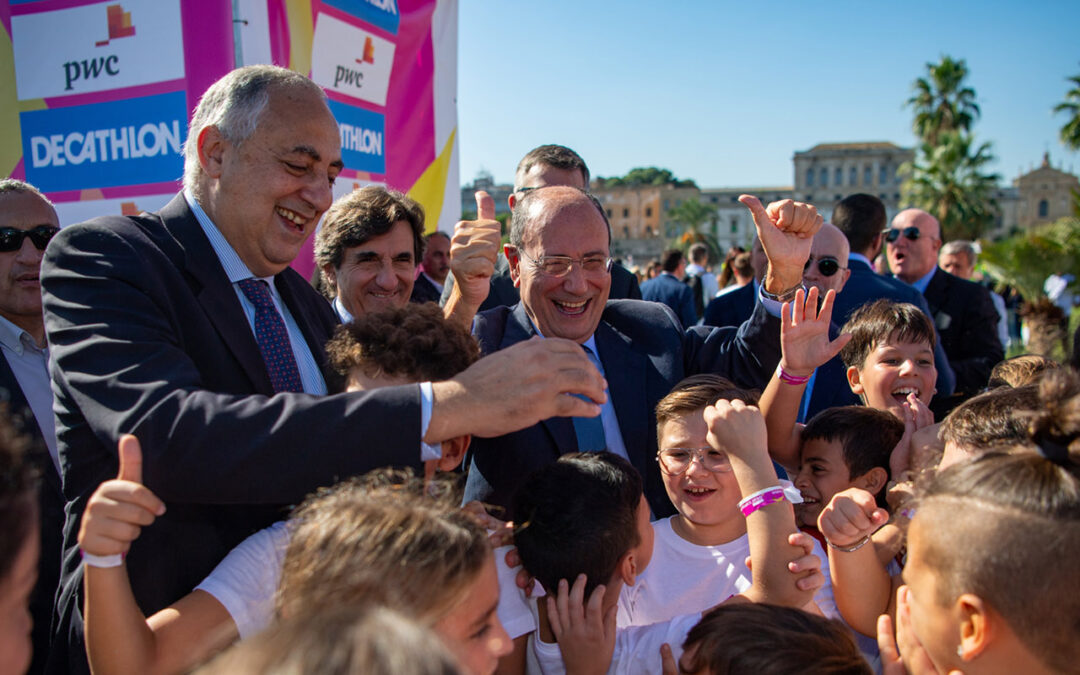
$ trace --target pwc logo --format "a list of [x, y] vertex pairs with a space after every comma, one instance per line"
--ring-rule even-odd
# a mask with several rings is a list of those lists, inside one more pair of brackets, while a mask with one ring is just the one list
[[[362, 87], [364, 75], [363, 71], [359, 69], [353, 69], [348, 66], [342, 65], [337, 65], [334, 80], [334, 87], [336, 90], [343, 81], [346, 84], [353, 85], [358, 88]], [[375, 55], [374, 44], [371, 36], [367, 36], [364, 45], [362, 58], [355, 59], [355, 63], [361, 65], [375, 63]]]
[[321, 86], [348, 96], [381, 106], [385, 106], [391, 71], [394, 63], [395, 44], [357, 25], [321, 13], [317, 16], [312, 57], [312, 79]]
[[[184, 78], [184, 64], [180, 0], [113, 0], [113, 1], [12, 16], [12, 39], [15, 56], [17, 88], [20, 100], [79, 94], [141, 85]], [[55, 40], [58, 35], [64, 36], [63, 40]]]

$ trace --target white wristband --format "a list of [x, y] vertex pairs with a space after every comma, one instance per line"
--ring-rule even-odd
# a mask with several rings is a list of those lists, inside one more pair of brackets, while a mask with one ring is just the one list
[[105, 556], [101, 556], [90, 554], [80, 548], [80, 554], [84, 563], [89, 566], [100, 568], [108, 568], [117, 567], [123, 564], [123, 554], [114, 554]]

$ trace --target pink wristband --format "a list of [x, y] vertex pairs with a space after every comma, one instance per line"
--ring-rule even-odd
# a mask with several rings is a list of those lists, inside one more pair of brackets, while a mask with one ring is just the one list
[[801, 385], [805, 384], [810, 380], [811, 376], [800, 377], [788, 373], [778, 364], [777, 374], [779, 379], [786, 384], [795, 385]]
[[[780, 486], [773, 486], [754, 493], [746, 497], [739, 502], [738, 506], [742, 514], [746, 517], [765, 506], [788, 499], [794, 503], [801, 501], [801, 497], [789, 497], [787, 490]], [[797, 495], [797, 489], [791, 488], [796, 491]]]

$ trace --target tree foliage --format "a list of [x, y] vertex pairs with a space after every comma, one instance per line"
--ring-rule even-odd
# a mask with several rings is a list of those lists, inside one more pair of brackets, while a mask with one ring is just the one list
[[901, 169], [909, 178], [904, 182], [903, 191], [907, 202], [932, 214], [939, 220], [945, 239], [976, 239], [993, 224], [998, 210], [995, 196], [999, 175], [985, 172], [987, 165], [995, 160], [989, 143], [982, 143], [975, 149], [973, 136], [965, 132], [950, 131], [939, 136], [937, 145], [923, 143], [914, 162]]
[[1068, 114], [1068, 119], [1060, 132], [1060, 139], [1065, 146], [1073, 150], [1080, 150], [1080, 75], [1076, 75], [1066, 79], [1074, 85], [1065, 95], [1065, 100], [1054, 107], [1054, 113], [1064, 113]]
[[1080, 218], [1063, 218], [1053, 223], [1035, 227], [1009, 238], [984, 246], [979, 260], [991, 275], [1018, 290], [1025, 299], [1032, 301], [1045, 297], [1043, 286], [1047, 277], [1055, 273], [1080, 270]]
[[670, 170], [653, 167], [639, 167], [630, 170], [626, 175], [621, 177], [599, 178], [598, 183], [603, 186], [611, 187], [655, 185], [672, 185], [676, 187], [697, 187], [693, 180], [678, 180]]
[[710, 248], [710, 258], [719, 260], [720, 252], [719, 244], [711, 227], [717, 220], [717, 207], [710, 203], [704, 203], [697, 199], [689, 199], [679, 203], [665, 213], [665, 236], [679, 248], [685, 250], [695, 243], [704, 243]]
[[956, 60], [943, 55], [939, 64], [927, 63], [927, 76], [916, 79], [912, 86], [914, 94], [906, 102], [914, 111], [913, 130], [918, 137], [932, 146], [937, 145], [939, 137], [945, 133], [957, 131], [967, 132], [980, 114], [974, 89], [963, 84], [969, 72], [964, 59]]

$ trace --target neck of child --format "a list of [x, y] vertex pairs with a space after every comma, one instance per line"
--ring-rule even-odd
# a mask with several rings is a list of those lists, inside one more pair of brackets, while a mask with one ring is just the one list
[[715, 546], [729, 543], [746, 534], [746, 526], [745, 519], [740, 515], [725, 518], [717, 523], [703, 523], [695, 522], [681, 514], [676, 514], [671, 521], [673, 531], [681, 538], [693, 544], [700, 546]]

